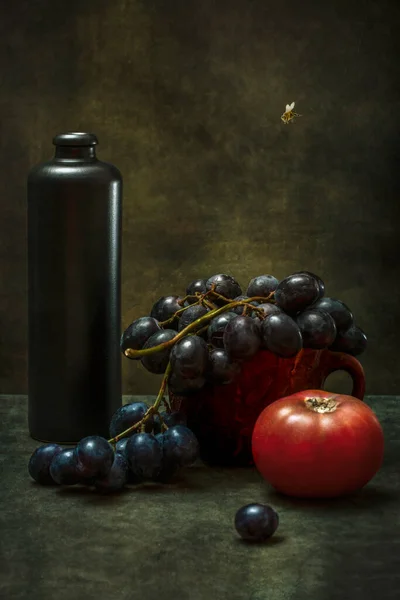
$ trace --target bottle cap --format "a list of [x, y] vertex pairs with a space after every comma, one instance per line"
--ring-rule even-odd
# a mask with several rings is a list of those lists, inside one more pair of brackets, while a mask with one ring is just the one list
[[53, 144], [56, 146], [93, 146], [98, 144], [98, 140], [95, 134], [90, 133], [76, 132], [69, 132], [56, 135], [53, 139]]

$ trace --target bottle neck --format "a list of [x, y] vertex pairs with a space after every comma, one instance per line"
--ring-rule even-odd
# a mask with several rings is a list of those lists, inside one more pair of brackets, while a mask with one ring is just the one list
[[81, 161], [96, 160], [96, 154], [94, 146], [56, 146], [55, 153], [55, 159], [66, 160]]

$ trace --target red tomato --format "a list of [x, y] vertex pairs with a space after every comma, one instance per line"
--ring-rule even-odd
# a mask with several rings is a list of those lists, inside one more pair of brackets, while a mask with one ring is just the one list
[[321, 390], [307, 390], [278, 400], [266, 407], [260, 415], [254, 427], [252, 438], [252, 451], [256, 467], [264, 478], [278, 491], [291, 496], [321, 498], [335, 497], [355, 492], [369, 482], [379, 469], [383, 461], [384, 441], [382, 428], [374, 412], [363, 402], [351, 396], [345, 395], [337, 395]]

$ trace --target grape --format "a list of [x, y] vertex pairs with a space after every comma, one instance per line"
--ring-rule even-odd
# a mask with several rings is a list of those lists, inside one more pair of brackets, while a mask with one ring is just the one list
[[288, 313], [295, 313], [303, 310], [313, 303], [319, 298], [320, 290], [317, 280], [310, 275], [301, 273], [297, 275], [291, 275], [280, 282], [275, 292], [275, 299], [278, 306]]
[[79, 441], [76, 448], [77, 460], [77, 468], [78, 472], [83, 478], [87, 479], [95, 477], [100, 478], [105, 477], [110, 470], [114, 460], [114, 450], [110, 443], [103, 437], [96, 435], [92, 435], [84, 438]]
[[[246, 306], [247, 305], [242, 305], [232, 308], [230, 312], [233, 312], [238, 315], [242, 315]], [[245, 295], [240, 295], [233, 299], [233, 301], [240, 301], [249, 299], [249, 297]], [[257, 306], [259, 302], [253, 301], [255, 302], [248, 303], [248, 306]], [[252, 317], [256, 315], [255, 314], [254, 311], [249, 311], [247, 314]]]
[[77, 455], [75, 447], [70, 449], [64, 449], [55, 455], [50, 465], [50, 475], [54, 482], [60, 485], [74, 485], [80, 483], [81, 481], [77, 468]]
[[[242, 291], [239, 284], [232, 276], [223, 274], [218, 274], [209, 278], [206, 283], [206, 287], [207, 291], [211, 290], [212, 285], [215, 284], [215, 287], [214, 291], [228, 299], [232, 299], [242, 294]], [[225, 303], [223, 300], [213, 299], [213, 302], [218, 305], [224, 305]]]
[[[140, 350], [152, 335], [161, 329], [156, 319], [152, 317], [142, 317], [137, 319], [126, 329], [122, 335], [120, 343], [120, 348], [122, 352], [129, 348], [135, 350]], [[139, 361], [139, 358], [134, 359]]]
[[258, 308], [262, 310], [265, 317], [270, 316], [268, 315], [274, 314], [283, 313], [282, 309], [278, 306], [274, 304], [270, 303], [263, 303], [258, 305]]
[[353, 325], [354, 321], [353, 316], [349, 308], [342, 302], [333, 298], [326, 297], [317, 301], [313, 306], [313, 307], [324, 311], [330, 314], [334, 321], [338, 332], [343, 332], [349, 329]]
[[116, 443], [116, 453], [121, 453], [124, 457], [126, 452], [126, 447], [128, 440], [130, 436], [128, 437], [123, 438]]
[[50, 474], [50, 465], [55, 455], [59, 454], [62, 450], [62, 447], [54, 443], [49, 443], [36, 448], [31, 456], [28, 465], [28, 471], [33, 480], [42, 485], [51, 485], [55, 483]]
[[197, 378], [204, 375], [207, 369], [209, 362], [208, 350], [206, 342], [202, 338], [192, 335], [183, 338], [175, 344], [170, 355], [171, 370], [178, 378]]
[[124, 455], [117, 451], [115, 454], [113, 463], [109, 472], [104, 478], [98, 479], [95, 482], [95, 488], [101, 492], [114, 492], [122, 489], [128, 481], [128, 474], [129, 470], [127, 461]]
[[163, 454], [167, 461], [171, 461], [180, 467], [187, 467], [193, 464], [197, 459], [199, 455], [199, 444], [197, 438], [191, 430], [185, 426], [181, 425], [177, 425], [169, 428], [163, 435]]
[[273, 314], [268, 317], [262, 322], [261, 327], [263, 347], [281, 357], [290, 357], [295, 356], [302, 347], [302, 338], [300, 330], [297, 324], [289, 315], [284, 313], [280, 314]]
[[[112, 417], [110, 424], [110, 430], [109, 428], [110, 437], [113, 438], [120, 434], [143, 419], [148, 407], [144, 402], [134, 402], [119, 407]], [[152, 425], [151, 416], [145, 425], [151, 429]]]
[[176, 312], [182, 308], [180, 303], [182, 299], [178, 296], [172, 295], [170, 296], [164, 296], [159, 299], [153, 306], [150, 315], [152, 317], [158, 321], [162, 322], [167, 320], [173, 316]]
[[218, 316], [213, 318], [210, 322], [208, 329], [208, 341], [215, 347], [219, 348], [223, 348], [223, 334], [226, 327], [229, 322], [237, 316], [233, 311], [228, 311]]
[[178, 327], [178, 331], [180, 331], [195, 321], [209, 312], [208, 308], [198, 305], [191, 306], [181, 314]]
[[334, 342], [336, 335], [336, 325], [331, 315], [324, 311], [312, 308], [301, 313], [297, 316], [296, 321], [301, 331], [303, 342], [303, 347], [307, 348], [320, 349], [330, 346]]
[[[205, 294], [207, 290], [206, 285], [206, 280], [204, 279], [199, 279], [194, 281], [189, 284], [186, 290], [186, 295], [193, 295], [193, 297], [196, 293]], [[188, 304], [192, 304], [198, 301], [195, 299], [188, 299], [187, 302]]]
[[274, 291], [275, 291], [279, 283], [277, 279], [271, 275], [262, 275], [252, 279], [249, 284], [246, 293], [249, 297], [261, 296], [262, 297], [267, 297]]
[[365, 333], [361, 328], [354, 325], [344, 332], [339, 332], [335, 340], [330, 349], [334, 351], [344, 352], [353, 356], [357, 356], [364, 352], [367, 346], [367, 337]]
[[162, 483], [168, 483], [173, 477], [177, 475], [181, 468], [176, 462], [173, 456], [169, 455], [164, 452], [164, 444], [165, 438], [163, 433], [160, 433], [155, 436], [162, 450], [163, 455], [162, 460], [162, 465], [161, 469], [153, 478], [153, 480]]
[[[143, 356], [141, 360], [142, 365], [150, 372], [156, 374], [164, 374], [168, 364], [171, 348], [167, 348], [155, 353]], [[144, 350], [150, 348], [171, 340], [176, 336], [176, 331], [172, 329], [165, 329], [153, 334], [149, 339], [144, 346]]]
[[270, 506], [257, 503], [253, 503], [244, 506], [239, 509], [235, 516], [235, 528], [242, 539], [253, 542], [264, 542], [274, 534], [279, 525], [279, 516]]
[[235, 360], [247, 359], [255, 355], [259, 349], [261, 344], [260, 325], [249, 316], [236, 316], [236, 318], [231, 320], [226, 327], [223, 336], [224, 347], [230, 358]]
[[189, 395], [199, 390], [205, 385], [206, 381], [205, 377], [201, 376], [193, 378], [185, 378], [181, 377], [175, 373], [171, 373], [168, 383], [169, 390], [176, 395]]
[[210, 352], [210, 358], [211, 368], [209, 378], [212, 381], [219, 384], [227, 384], [232, 382], [240, 372], [240, 367], [238, 363], [231, 361], [226, 351], [222, 349], [212, 349]]
[[325, 291], [325, 285], [323, 281], [319, 276], [314, 274], [314, 273], [307, 271], [299, 271], [293, 274], [294, 275], [305, 274], [312, 277], [313, 278], [317, 281], [319, 289], [319, 298], [323, 298]]
[[163, 453], [159, 443], [153, 434], [147, 433], [140, 433], [130, 437], [126, 446], [126, 456], [130, 469], [137, 478], [142, 479], [151, 479], [157, 475], [161, 470]]
[[178, 411], [174, 411], [170, 413], [164, 412], [162, 412], [161, 415], [167, 427], [171, 427], [177, 425], [185, 425], [186, 427], [186, 420], [187, 422], [186, 416], [182, 413]]

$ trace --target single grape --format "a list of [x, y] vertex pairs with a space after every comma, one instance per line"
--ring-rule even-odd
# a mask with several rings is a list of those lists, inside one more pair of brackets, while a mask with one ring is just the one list
[[128, 481], [128, 475], [129, 469], [127, 460], [123, 454], [119, 452], [116, 452], [114, 458], [111, 468], [106, 476], [96, 480], [94, 484], [96, 489], [101, 492], [106, 493], [121, 491]]
[[[149, 407], [143, 402], [133, 402], [119, 407], [112, 417], [109, 430], [110, 436], [112, 439], [142, 420]], [[146, 423], [146, 429], [151, 430], [152, 426], [151, 416]]]
[[126, 446], [126, 456], [130, 469], [137, 478], [144, 480], [154, 478], [161, 470], [163, 453], [159, 443], [153, 434], [147, 433], [140, 433], [130, 438]]
[[54, 485], [54, 481], [50, 474], [50, 465], [55, 455], [59, 454], [62, 450], [62, 447], [54, 443], [49, 443], [36, 448], [31, 456], [28, 465], [29, 476], [38, 483], [42, 485]]
[[[232, 308], [230, 312], [234, 312], [237, 315], [243, 315], [246, 308], [246, 314], [252, 317], [256, 316], [254, 311], [250, 311], [246, 306], [247, 305], [241, 305], [236, 307]], [[249, 296], [244, 295], [240, 295], [233, 299], [233, 301], [240, 301], [249, 299]], [[248, 303], [247, 306], [251, 307], [252, 306], [257, 306], [259, 302], [253, 301], [252, 303]]]
[[120, 439], [116, 444], [116, 453], [119, 453], [125, 456], [126, 448], [127, 443], [130, 436]]
[[166, 427], [171, 427], [177, 425], [182, 425], [186, 426], [187, 420], [185, 415], [181, 412], [177, 411], [174, 411], [170, 413], [164, 412], [162, 412], [161, 415], [165, 424], [168, 426]]
[[163, 433], [160, 433], [155, 436], [161, 448], [163, 453], [161, 470], [153, 477], [154, 481], [162, 483], [167, 483], [171, 481], [178, 473], [182, 468], [176, 462], [173, 456], [164, 453], [164, 443], [165, 439]]
[[55, 455], [50, 465], [50, 475], [54, 482], [60, 485], [74, 485], [80, 483], [81, 479], [78, 473], [77, 466], [77, 457], [76, 448], [63, 449], [63, 450]]
[[192, 305], [183, 312], [179, 320], [178, 331], [181, 331], [189, 325], [195, 321], [209, 312], [207, 308], [200, 305]]
[[311, 308], [299, 314], [296, 319], [296, 323], [300, 329], [302, 336], [304, 348], [321, 349], [329, 346], [334, 342], [336, 335], [336, 326], [334, 321], [330, 314], [322, 310]]
[[178, 378], [197, 378], [203, 376], [208, 368], [209, 360], [207, 344], [203, 339], [195, 335], [188, 335], [175, 344], [170, 355], [171, 370]]
[[[215, 285], [214, 291], [228, 299], [232, 299], [242, 294], [242, 291], [239, 284], [232, 276], [224, 274], [218, 274], [209, 278], [206, 283], [206, 287], [207, 291], [211, 290], [212, 286]], [[218, 299], [213, 299], [213, 302], [218, 305], [223, 305], [226, 303], [222, 300]]]
[[208, 333], [208, 339], [209, 343], [218, 348], [223, 348], [223, 337], [224, 331], [228, 323], [237, 316], [235, 312], [228, 311], [218, 316], [213, 318], [210, 322], [207, 333]]
[[227, 384], [232, 382], [237, 377], [240, 372], [240, 366], [237, 362], [231, 361], [226, 351], [222, 349], [217, 348], [210, 351], [210, 359], [211, 367], [208, 379], [214, 383], [221, 384]]
[[334, 342], [330, 348], [332, 351], [344, 352], [353, 356], [357, 356], [363, 353], [367, 346], [367, 337], [364, 331], [359, 327], [354, 325], [347, 330], [348, 331], [338, 333]]
[[[179, 296], [171, 295], [161, 297], [153, 306], [150, 315], [152, 317], [158, 321], [161, 322], [165, 321], [171, 318], [176, 312], [182, 308], [181, 301], [183, 300]], [[170, 329], [173, 327], [174, 323], [169, 324]]]
[[[153, 354], [146, 355], [141, 358], [142, 365], [150, 372], [156, 374], [164, 374], [168, 364], [171, 348], [169, 347]], [[176, 331], [172, 329], [165, 329], [153, 334], [149, 339], [144, 346], [144, 350], [153, 347], [172, 340], [176, 335]]]
[[196, 461], [199, 455], [199, 444], [197, 438], [191, 430], [185, 426], [181, 425], [177, 425], [169, 428], [163, 435], [163, 454], [166, 460], [174, 463], [180, 467], [188, 467]]
[[304, 274], [310, 276], [316, 280], [318, 284], [319, 290], [319, 298], [323, 297], [325, 293], [325, 285], [323, 280], [317, 275], [311, 272], [307, 271], [299, 271], [292, 274], [295, 275]]
[[171, 392], [176, 395], [182, 395], [184, 396], [189, 395], [199, 390], [204, 386], [206, 382], [206, 378], [203, 376], [192, 378], [184, 378], [172, 372], [168, 381], [168, 387]]
[[258, 503], [251, 503], [240, 508], [236, 513], [234, 522], [237, 533], [246, 541], [255, 542], [263, 542], [270, 538], [275, 532], [279, 525], [279, 516], [272, 507]]
[[110, 443], [103, 437], [96, 435], [92, 435], [84, 438], [79, 441], [76, 448], [77, 458], [77, 466], [78, 472], [84, 479], [97, 478], [101, 478], [106, 476], [110, 470], [114, 460], [114, 450]]
[[271, 275], [261, 275], [252, 279], [249, 284], [246, 293], [248, 297], [254, 297], [258, 296], [263, 297], [268, 297], [271, 293], [275, 291], [279, 283], [278, 279], [277, 279]]
[[275, 304], [269, 303], [263, 303], [258, 305], [258, 308], [262, 310], [263, 311], [263, 315], [266, 317], [272, 314], [278, 314], [278, 313], [282, 314], [283, 312], [281, 308]]
[[[161, 329], [157, 320], [152, 317], [142, 317], [135, 320], [124, 332], [121, 337], [120, 346], [121, 351], [124, 353], [126, 349], [141, 350], [149, 338], [155, 333]], [[139, 358], [134, 359], [139, 361]]]
[[[193, 297], [196, 293], [205, 294], [207, 290], [206, 285], [206, 280], [204, 279], [197, 279], [199, 280], [192, 281], [188, 286], [186, 290], [186, 295], [193, 295]], [[193, 304], [198, 301], [195, 299], [188, 299], [187, 302], [189, 304]]]
[[247, 359], [255, 355], [259, 349], [261, 344], [261, 336], [259, 324], [250, 317], [244, 316], [236, 316], [236, 318], [231, 320], [226, 327], [223, 336], [223, 340], [224, 348], [231, 360], [238, 360]]
[[300, 330], [297, 324], [289, 315], [284, 313], [280, 314], [272, 314], [262, 321], [261, 328], [263, 347], [268, 350], [281, 357], [291, 357], [296, 355], [302, 347], [302, 338]]
[[301, 273], [296, 275], [291, 275], [282, 280], [277, 287], [275, 293], [275, 299], [278, 306], [287, 313], [296, 313], [305, 309], [312, 304], [319, 298], [320, 292], [318, 281], [311, 275]]
[[348, 307], [342, 301], [328, 297], [324, 297], [316, 302], [313, 306], [313, 308], [323, 310], [331, 315], [335, 323], [338, 332], [343, 332], [348, 330], [354, 323], [353, 315]]

